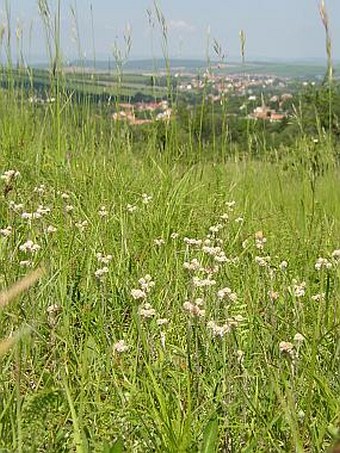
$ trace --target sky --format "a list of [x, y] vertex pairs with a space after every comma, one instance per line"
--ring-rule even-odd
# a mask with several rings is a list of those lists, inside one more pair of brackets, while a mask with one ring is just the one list
[[[168, 56], [178, 58], [217, 59], [213, 47], [214, 41], [218, 42], [222, 54], [226, 56], [226, 61], [240, 59], [240, 44], [239, 33], [241, 29], [245, 31], [246, 39], [245, 52], [246, 60], [308, 60], [325, 58], [325, 36], [318, 9], [319, 0], [156, 0], [165, 19]], [[61, 0], [61, 31], [63, 56], [66, 61], [82, 56], [92, 60], [94, 53], [97, 59], [114, 59], [114, 43], [121, 53], [125, 52], [124, 34], [131, 37], [131, 47], [128, 59], [143, 58], [152, 58], [162, 56], [164, 49], [161, 26], [157, 21], [153, 0]], [[16, 47], [15, 31], [22, 29], [24, 56], [29, 61], [43, 61], [46, 57], [46, 41], [39, 14], [37, 0], [7, 0], [11, 11], [11, 25], [13, 34], [12, 45]], [[340, 0], [325, 0], [329, 17], [333, 46], [333, 58], [340, 61]], [[5, 0], [0, 0], [0, 24], [5, 22]], [[55, 9], [56, 0], [47, 0], [52, 13]]]

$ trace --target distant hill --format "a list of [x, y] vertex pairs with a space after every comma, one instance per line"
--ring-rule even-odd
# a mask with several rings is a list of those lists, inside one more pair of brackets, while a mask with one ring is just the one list
[[[221, 65], [214, 61], [207, 63], [207, 61], [195, 59], [170, 59], [168, 64], [172, 73], [180, 72], [193, 73], [201, 72], [210, 67], [216, 72], [220, 72], [228, 74], [235, 74], [239, 73], [246, 74], [270, 74], [281, 77], [308, 78], [321, 78], [325, 75], [326, 69], [326, 65], [319, 62], [262, 62], [258, 61], [254, 62], [247, 62], [243, 64], [231, 61]], [[162, 72], [167, 70], [167, 65], [165, 59], [144, 59], [142, 60], [132, 60], [124, 64], [123, 70], [127, 72]], [[116, 67], [115, 61], [105, 61], [101, 60], [95, 62], [91, 60], [75, 60], [70, 63], [70, 66], [77, 67], [81, 67], [90, 70], [95, 68], [98, 71], [114, 71]], [[334, 65], [335, 75], [340, 74], [340, 62]]]
[[[167, 69], [167, 65], [164, 59], [158, 58], [160, 59], [152, 59], [130, 60], [124, 64], [124, 70], [137, 72], [142, 71], [162, 71]], [[173, 72], [177, 69], [186, 70], [192, 70], [203, 69], [207, 67], [207, 62], [196, 59], [191, 60], [185, 59], [169, 59], [169, 64], [170, 68]], [[106, 60], [108, 61], [100, 60], [95, 62], [92, 60], [75, 60], [70, 63], [71, 66], [82, 66], [88, 68], [100, 70], [113, 70], [116, 68], [116, 64], [114, 60]]]

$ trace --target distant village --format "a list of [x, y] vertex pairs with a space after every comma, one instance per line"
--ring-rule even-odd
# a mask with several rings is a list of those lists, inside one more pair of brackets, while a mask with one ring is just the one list
[[[279, 122], [288, 117], [289, 113], [288, 104], [293, 98], [293, 93], [287, 90], [289, 80], [266, 75], [232, 75], [228, 76], [212, 74], [205, 72], [202, 77], [194, 76], [188, 76], [182, 77], [178, 74], [173, 75], [175, 79], [180, 79], [176, 88], [179, 94], [190, 95], [192, 99], [201, 93], [206, 93], [206, 100], [215, 103], [222, 103], [226, 97], [235, 97], [245, 99], [238, 109], [238, 116], [256, 120], [263, 120], [271, 122]], [[158, 102], [119, 103], [117, 111], [112, 114], [112, 120], [117, 121], [125, 121], [133, 125], [140, 125], [158, 121], [169, 121], [173, 114], [173, 110], [166, 99]], [[267, 93], [275, 93], [269, 97]]]
[[[211, 74], [207, 71], [202, 79], [193, 78], [187, 83], [181, 83], [178, 89], [182, 92], [189, 92], [207, 90], [209, 93], [206, 98], [212, 102], [222, 103], [226, 96], [233, 97], [246, 98], [246, 100], [239, 108], [240, 114], [245, 110], [247, 118], [257, 120], [266, 120], [272, 122], [281, 121], [289, 115], [286, 105], [293, 99], [293, 95], [290, 91], [286, 91], [289, 79], [285, 79], [274, 77], [270, 75], [257, 75], [237, 74], [228, 76]], [[268, 98], [268, 106], [266, 103], [264, 95], [270, 92], [276, 92]]]
[[[280, 122], [291, 115], [291, 107], [295, 93], [304, 85], [310, 82], [294, 81], [290, 78], [286, 78], [261, 74], [231, 74], [213, 73], [207, 70], [201, 74], [177, 73], [171, 74], [173, 85], [180, 100], [190, 108], [197, 103], [198, 99], [205, 100], [210, 103], [222, 104], [228, 98], [228, 105], [232, 104], [232, 110], [228, 109], [228, 114], [242, 118], [272, 122]], [[123, 121], [136, 126], [152, 123], [158, 121], [167, 123], [174, 115], [174, 107], [165, 97], [165, 90], [158, 100], [149, 101], [146, 96], [146, 100], [137, 102], [117, 102], [109, 97], [107, 104], [110, 110], [110, 116], [114, 122]], [[45, 98], [37, 95], [29, 98], [29, 102], [36, 104], [49, 104], [55, 102], [55, 97]], [[145, 80], [153, 76], [145, 73]], [[164, 74], [160, 74], [161, 78], [168, 77]], [[229, 103], [230, 99], [236, 102]]]
[[[155, 121], [169, 121], [172, 115], [172, 110], [169, 106], [168, 101], [164, 100], [158, 102], [139, 102], [134, 104], [128, 103], [119, 103], [118, 106], [119, 110], [112, 115], [112, 119], [116, 121], [121, 120], [127, 121], [129, 124], [136, 125], [141, 125], [151, 123]], [[138, 117], [138, 114], [147, 114], [150, 116], [148, 118], [144, 118]]]

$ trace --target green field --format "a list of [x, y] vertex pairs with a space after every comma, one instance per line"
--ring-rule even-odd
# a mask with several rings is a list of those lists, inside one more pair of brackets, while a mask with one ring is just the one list
[[[133, 100], [136, 96], [141, 98], [150, 99], [161, 99], [165, 97], [167, 93], [166, 88], [166, 77], [161, 77], [155, 78], [155, 85], [151, 85], [151, 77], [149, 76], [136, 73], [128, 73], [121, 76], [115, 71], [111, 71], [110, 73], [86, 71], [80, 67], [65, 68], [60, 78], [60, 82], [65, 92], [72, 93], [82, 96], [94, 96], [119, 98], [122, 100]], [[7, 88], [9, 81], [18, 88], [24, 88], [25, 92], [31, 90], [32, 93], [39, 93], [45, 97], [47, 93], [51, 91], [51, 71], [47, 69], [28, 68], [14, 69], [9, 70], [5, 68], [0, 68], [0, 86]]]

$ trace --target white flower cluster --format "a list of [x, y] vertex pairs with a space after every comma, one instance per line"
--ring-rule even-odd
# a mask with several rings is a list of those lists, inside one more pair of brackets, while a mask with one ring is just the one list
[[192, 280], [193, 281], [193, 285], [198, 288], [206, 287], [210, 287], [215, 285], [216, 283], [216, 281], [210, 278], [202, 279], [196, 276], [194, 276]]
[[146, 275], [138, 280], [138, 281], [140, 288], [138, 289], [132, 289], [130, 293], [134, 300], [140, 300], [146, 299], [147, 295], [150, 291], [155, 285], [155, 283], [152, 279], [151, 275], [147, 274]]
[[10, 226], [5, 227], [7, 228], [0, 229], [0, 234], [1, 236], [7, 238], [5, 237], [9, 237], [12, 233], [12, 227]]
[[120, 340], [113, 345], [113, 349], [114, 353], [122, 354], [123, 353], [128, 351], [129, 350], [129, 346], [126, 344], [124, 340]]
[[143, 193], [142, 196], [142, 203], [146, 205], [150, 203], [152, 199], [152, 196], [145, 193]]
[[45, 189], [46, 189], [44, 184], [40, 184], [40, 185], [35, 187], [33, 191], [35, 193], [36, 193], [41, 196], [42, 195], [45, 193]]
[[12, 199], [9, 203], [9, 206], [10, 210], [14, 211], [15, 212], [19, 212], [23, 210], [24, 206], [22, 203], [20, 203], [16, 204]]
[[237, 315], [227, 319], [225, 323], [223, 325], [219, 325], [214, 321], [210, 321], [207, 323], [207, 327], [211, 330], [214, 337], [218, 337], [222, 338], [234, 328], [235, 328], [241, 323], [245, 320], [244, 319], [241, 315]]
[[271, 257], [269, 256], [255, 256], [255, 261], [259, 266], [260, 267], [267, 267], [269, 264], [271, 260]]
[[159, 247], [160, 247], [165, 244], [165, 240], [162, 238], [158, 238], [154, 239], [154, 244]]
[[103, 281], [106, 276], [109, 272], [109, 270], [107, 266], [102, 267], [104, 268], [100, 268], [96, 270], [94, 274], [96, 278], [100, 281]]
[[185, 301], [183, 305], [183, 309], [188, 312], [191, 316], [199, 318], [205, 316], [205, 310], [201, 308], [203, 306], [204, 302], [202, 298], [196, 298], [193, 302], [189, 301]]
[[303, 280], [301, 283], [296, 282], [298, 281], [294, 279], [293, 282], [292, 290], [295, 297], [299, 298], [304, 296], [306, 291], [306, 284]]
[[79, 221], [75, 223], [75, 225], [81, 233], [82, 232], [86, 229], [86, 228], [88, 225], [88, 221], [86, 220], [82, 221]]
[[298, 357], [300, 347], [305, 340], [305, 337], [300, 333], [296, 333], [293, 339], [294, 343], [285, 341], [281, 341], [279, 344], [279, 350], [282, 354], [286, 355], [292, 359], [297, 359]]
[[185, 269], [189, 271], [201, 271], [204, 269], [198, 260], [199, 259], [194, 258], [189, 262], [184, 262], [183, 266], [184, 268]]
[[202, 245], [202, 241], [201, 239], [197, 239], [193, 238], [184, 237], [184, 239], [183, 239], [186, 245], [187, 244], [189, 246], [196, 246], [200, 247]]
[[340, 262], [340, 249], [335, 249], [332, 253], [332, 258], [335, 260]]
[[225, 287], [217, 292], [217, 295], [218, 299], [223, 300], [227, 299], [228, 300], [231, 302], [236, 302], [237, 300], [237, 294], [230, 289], [229, 287]]
[[108, 212], [105, 206], [101, 206], [99, 209], [98, 213], [99, 217], [103, 218], [108, 216], [109, 213]]
[[137, 211], [138, 207], [135, 205], [129, 204], [126, 206], [126, 210], [130, 213], [133, 213]]
[[103, 264], [104, 266], [100, 268], [97, 269], [94, 274], [97, 279], [102, 282], [105, 278], [109, 272], [109, 268], [107, 267], [112, 260], [112, 255], [105, 255], [100, 252], [98, 252], [97, 254], [96, 252], [96, 257], [99, 264]]
[[146, 275], [138, 280], [138, 282], [142, 291], [146, 292], [144, 293], [149, 293], [151, 289], [155, 286], [155, 282], [152, 279], [151, 275], [147, 274]]
[[255, 234], [255, 245], [257, 249], [262, 250], [263, 250], [264, 247], [267, 241], [267, 240], [262, 231], [257, 231]]
[[329, 260], [325, 258], [319, 257], [316, 262], [315, 264], [315, 268], [318, 272], [319, 271], [323, 269], [324, 269], [328, 270], [332, 268], [332, 264]]
[[98, 252], [96, 255], [96, 257], [99, 263], [103, 263], [103, 264], [107, 265], [112, 261], [113, 257], [113, 256], [109, 254], [107, 255], [103, 255], [102, 253]]
[[27, 240], [25, 243], [19, 246], [19, 250], [24, 252], [27, 253], [32, 253], [32, 254], [37, 252], [42, 248], [36, 243], [35, 243], [31, 240]]
[[27, 211], [22, 212], [21, 217], [22, 219], [30, 221], [36, 219], [40, 219], [51, 212], [51, 209], [48, 207], [44, 207], [43, 205], [39, 205], [36, 210], [37, 211], [31, 212], [25, 212]]
[[12, 169], [4, 172], [0, 177], [0, 179], [4, 181], [6, 185], [9, 185], [13, 180], [18, 178], [20, 176], [20, 172]]
[[154, 317], [157, 313], [150, 303], [146, 303], [139, 308], [139, 313], [142, 318], [147, 319]]

